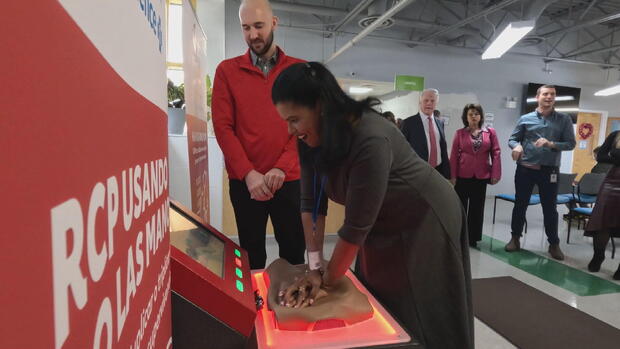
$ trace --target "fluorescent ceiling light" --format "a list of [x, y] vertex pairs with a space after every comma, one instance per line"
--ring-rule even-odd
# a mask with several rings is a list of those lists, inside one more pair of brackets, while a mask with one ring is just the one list
[[530, 32], [534, 28], [535, 24], [534, 20], [527, 21], [511, 22], [497, 37], [485, 51], [482, 55], [482, 60], [491, 59], [495, 59], [500, 57], [518, 42], [522, 38]]
[[575, 112], [580, 110], [577, 108], [554, 108], [555, 111], [564, 112]]
[[354, 94], [364, 94], [369, 92], [373, 90], [372, 88], [368, 87], [357, 87], [353, 86], [349, 88], [349, 93]]
[[[574, 100], [574, 96], [556, 96], [555, 101], [569, 101]], [[532, 98], [527, 98], [527, 103], [536, 103], [537, 101], [538, 100], [534, 97]]]
[[613, 86], [599, 91], [594, 94], [596, 96], [608, 96], [620, 93], [620, 84]]

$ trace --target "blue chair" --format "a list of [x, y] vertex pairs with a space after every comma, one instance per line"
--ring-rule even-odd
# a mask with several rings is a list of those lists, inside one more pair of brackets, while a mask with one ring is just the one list
[[576, 207], [570, 209], [569, 216], [569, 222], [567, 238], [567, 244], [569, 243], [570, 231], [572, 224], [572, 219], [577, 217], [578, 223], [577, 229], [581, 229], [581, 224], [584, 223], [584, 229], [585, 227], [585, 220], [591, 216], [593, 208], [589, 207]]
[[[576, 173], [560, 173], [558, 177], [558, 192], [556, 200], [556, 205], [567, 204], [573, 206], [570, 202], [575, 200], [574, 189], [575, 188], [573, 184], [575, 179], [577, 175]], [[535, 194], [531, 196], [537, 198], [540, 200], [539, 194]]]
[[557, 204], [569, 204], [573, 201], [575, 188], [574, 182], [577, 175], [577, 173], [560, 173], [558, 180], [558, 193]]
[[585, 173], [579, 181], [577, 187], [576, 193], [573, 197], [574, 204], [590, 205], [594, 204], [599, 190], [607, 174], [601, 173]]
[[[580, 228], [581, 222], [585, 222], [585, 218], [590, 217], [592, 210], [591, 206], [596, 202], [597, 194], [607, 174], [601, 173], [587, 173], [582, 176], [577, 185], [570, 204], [567, 238], [567, 244], [569, 244], [571, 224], [574, 217], [578, 217], [578, 229]], [[578, 206], [589, 206], [587, 207], [575, 207]]]
[[[588, 218], [592, 215], [593, 208], [587, 207], [578, 207], [570, 209], [569, 216], [567, 235], [567, 244], [569, 243], [570, 233], [571, 228], [572, 224], [572, 218], [577, 216], [578, 222], [578, 230], [580, 227], [580, 222], [586, 218]], [[615, 256], [615, 243], [613, 237], [610, 238], [612, 245], [612, 260]], [[585, 227], [585, 221], [584, 223], [584, 229]]]
[[[556, 200], [556, 204], [566, 204], [571, 205], [571, 203], [574, 199], [574, 187], [573, 182], [577, 175], [576, 173], [560, 173], [558, 177], [558, 194]], [[495, 223], [496, 207], [497, 199], [512, 202], [514, 205], [515, 199], [515, 195], [511, 194], [499, 194], [495, 196], [494, 204], [493, 223]], [[541, 203], [540, 196], [538, 193], [538, 187], [534, 186], [530, 200], [529, 205], [536, 205]], [[525, 233], [527, 233], [527, 218], [525, 221]]]
[[[516, 199], [515, 194], [497, 194], [494, 198], [493, 220], [493, 224], [495, 224], [496, 209], [497, 201], [498, 199], [510, 202], [515, 203]], [[533, 193], [528, 204], [529, 206], [536, 205], [540, 204], [540, 198], [538, 194], [538, 187], [535, 185], [532, 192]], [[525, 219], [525, 232], [527, 235], [527, 219]]]

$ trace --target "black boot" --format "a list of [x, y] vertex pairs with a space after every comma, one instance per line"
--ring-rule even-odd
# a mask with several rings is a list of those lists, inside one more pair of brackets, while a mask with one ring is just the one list
[[608, 231], [599, 231], [594, 233], [593, 238], [593, 245], [594, 255], [592, 259], [588, 265], [588, 270], [591, 272], [599, 272], [601, 265], [605, 258], [605, 250], [608, 243], [610, 237]]
[[589, 262], [588, 266], [588, 270], [591, 272], [598, 272], [605, 258], [604, 252], [595, 252], [593, 257], [591, 261]]
[[614, 274], [613, 277], [613, 279], [618, 280], [620, 280], [620, 263], [617, 270]]

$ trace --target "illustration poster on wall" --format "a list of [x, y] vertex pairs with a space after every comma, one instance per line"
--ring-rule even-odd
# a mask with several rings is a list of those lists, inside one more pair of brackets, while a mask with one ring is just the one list
[[487, 112], [484, 116], [484, 127], [486, 127], [493, 128], [495, 115], [494, 113]]
[[183, 41], [183, 63], [186, 111], [187, 133], [189, 160], [190, 186], [192, 211], [199, 215], [205, 222], [209, 222], [210, 218], [209, 201], [208, 149], [208, 125], [207, 121], [208, 115], [207, 97], [206, 50], [206, 37], [200, 25], [190, 2], [184, 0], [182, 25]]
[[605, 136], [607, 136], [612, 132], [619, 130], [620, 130], [620, 117], [608, 117]]

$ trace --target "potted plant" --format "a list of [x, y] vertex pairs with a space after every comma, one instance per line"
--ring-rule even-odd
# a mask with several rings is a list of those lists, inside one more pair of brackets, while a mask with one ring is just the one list
[[184, 91], [184, 84], [182, 83], [177, 86], [170, 80], [168, 80], [167, 86], [168, 106], [172, 108], [185, 108]]

